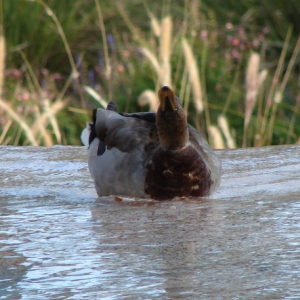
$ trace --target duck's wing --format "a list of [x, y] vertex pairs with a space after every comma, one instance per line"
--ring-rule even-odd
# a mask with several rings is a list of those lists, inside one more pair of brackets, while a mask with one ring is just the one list
[[94, 180], [96, 189], [99, 196], [110, 195], [120, 195], [140, 197], [145, 197], [144, 187], [145, 167], [151, 158], [154, 150], [158, 145], [158, 138], [154, 117], [147, 114], [120, 114], [115, 111], [114, 107], [108, 106], [113, 109], [97, 109], [95, 112], [94, 124], [91, 124], [90, 143], [88, 155], [88, 163], [90, 172]]
[[116, 103], [112, 101], [107, 104], [106, 109], [95, 109], [93, 112], [93, 122], [87, 124], [87, 127], [83, 131], [81, 135], [81, 140], [84, 145], [90, 146], [95, 138], [99, 138], [99, 145], [97, 155], [100, 155], [104, 153], [105, 149], [109, 149], [112, 147], [116, 147], [122, 151], [127, 152], [133, 149], [138, 144], [150, 144], [157, 143], [158, 139], [155, 122], [156, 118], [156, 114], [151, 112], [133, 113], [118, 113]]
[[139, 113], [120, 113], [120, 115], [127, 117], [135, 118], [138, 119], [146, 121], [146, 122], [155, 123], [156, 119], [156, 113], [150, 112], [143, 112]]
[[218, 157], [215, 152], [208, 144], [204, 139], [200, 132], [190, 125], [188, 125], [190, 143], [193, 145], [200, 154], [211, 174], [211, 178], [213, 182], [211, 189], [211, 193], [216, 190], [220, 183], [221, 177], [222, 168], [220, 159]]
[[[99, 140], [105, 144], [106, 149], [116, 148], [123, 152], [130, 152], [137, 148], [145, 147], [146, 148], [154, 144], [158, 143], [158, 137], [155, 122], [155, 114], [149, 113], [120, 114], [113, 110], [103, 109], [98, 108], [96, 112], [94, 125], [91, 131], [90, 136], [98, 137]], [[90, 137], [90, 144], [92, 141]]]

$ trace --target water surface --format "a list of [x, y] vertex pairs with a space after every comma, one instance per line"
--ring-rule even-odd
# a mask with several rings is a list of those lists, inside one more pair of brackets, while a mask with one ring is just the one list
[[87, 167], [85, 147], [55, 147], [50, 148], [26, 147], [0, 147], [0, 299], [209, 299], [300, 299], [300, 146], [284, 146], [231, 150], [218, 152], [223, 162], [223, 174], [220, 188], [212, 197], [201, 199], [181, 199], [169, 202], [135, 201], [124, 199], [120, 202], [111, 197], [97, 198]]

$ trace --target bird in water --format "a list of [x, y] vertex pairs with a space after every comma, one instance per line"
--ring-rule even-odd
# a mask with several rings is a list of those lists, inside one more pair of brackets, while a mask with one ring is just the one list
[[164, 86], [158, 92], [160, 104], [156, 113], [147, 112], [137, 113], [118, 113], [114, 102], [110, 102], [106, 109], [95, 109], [93, 116], [93, 120], [83, 132], [81, 138], [84, 144], [88, 144], [88, 165], [98, 196], [105, 196], [109, 195], [142, 198], [150, 198], [158, 200], [168, 200], [178, 197], [202, 197], [211, 195], [219, 186], [221, 177], [221, 161], [196, 129], [187, 123], [187, 117], [179, 99], [170, 87]]

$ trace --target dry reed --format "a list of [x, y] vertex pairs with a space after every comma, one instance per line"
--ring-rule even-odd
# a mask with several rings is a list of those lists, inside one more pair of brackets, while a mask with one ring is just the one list
[[[44, 124], [40, 122], [37, 122], [38, 126], [38, 129], [36, 133], [33, 132], [33, 133], [39, 144], [41, 144], [41, 139], [45, 140], [44, 141], [45, 146], [47, 146], [48, 147], [53, 145], [53, 140], [50, 134]], [[35, 118], [38, 119], [39, 119], [40, 115], [41, 115], [39, 107], [36, 105], [32, 107], [32, 108], [35, 114]], [[31, 129], [32, 131], [32, 128]]]
[[151, 52], [148, 48], [144, 47], [142, 47], [141, 50], [144, 55], [150, 62], [153, 68], [157, 75], [158, 80], [158, 84], [161, 84], [161, 78], [163, 77], [162, 72], [163, 74], [163, 71], [161, 67], [160, 63], [158, 59], [153, 52]]
[[13, 120], [8, 120], [1, 134], [0, 139], [0, 145], [6, 145], [6, 142], [3, 142], [9, 129], [13, 122], [11, 121]]
[[194, 104], [198, 112], [202, 112], [203, 110], [203, 103], [202, 94], [201, 83], [197, 64], [196, 60], [194, 56], [191, 48], [186, 39], [182, 39], [182, 45], [185, 58], [186, 62], [186, 66], [188, 71], [189, 77], [189, 81], [192, 87]]
[[124, 7], [121, 2], [122, 1], [119, 1], [115, 2], [116, 7], [118, 10], [121, 16], [128, 27], [132, 34], [134, 39], [140, 43], [142, 40], [140, 32], [138, 28], [133, 24]]
[[225, 138], [227, 148], [232, 149], [236, 148], [236, 144], [230, 132], [228, 122], [224, 115], [220, 115], [218, 118], [218, 124]]
[[61, 144], [62, 140], [61, 135], [59, 128], [58, 122], [57, 121], [56, 116], [53, 112], [53, 111], [50, 107], [50, 102], [48, 98], [44, 98], [43, 101], [44, 111], [48, 111], [49, 113], [49, 120], [54, 132], [55, 137], [58, 144]]
[[60, 36], [63, 42], [66, 52], [68, 56], [69, 62], [71, 66], [72, 71], [71, 75], [73, 80], [75, 81], [78, 88], [78, 91], [82, 107], [86, 108], [85, 100], [79, 79], [80, 74], [78, 72], [76, 64], [72, 55], [71, 49], [66, 37], [66, 36], [60, 23], [57, 17], [51, 9], [44, 1], [40, 0], [27, 0], [29, 1], [38, 3], [42, 6], [43, 6], [47, 14], [51, 17], [54, 22]]
[[49, 106], [48, 110], [43, 112], [39, 117], [39, 118], [35, 120], [34, 124], [32, 126], [32, 131], [35, 135], [36, 134], [38, 133], [38, 129], [41, 124], [45, 127], [46, 126], [47, 126], [49, 119], [52, 116], [50, 115], [55, 115], [64, 108], [65, 108], [68, 102], [68, 100], [65, 100], [63, 101], [59, 99], [57, 99], [53, 104]]
[[[286, 71], [284, 75], [281, 83], [279, 87], [276, 88], [274, 98], [274, 103], [272, 107], [272, 111], [270, 120], [269, 125], [269, 129], [266, 136], [266, 140], [269, 145], [271, 143], [274, 125], [276, 114], [278, 104], [282, 101], [282, 96], [291, 73], [293, 67], [294, 67], [296, 59], [300, 49], [300, 39], [299, 37], [296, 45], [294, 49]], [[297, 107], [297, 102], [296, 105]]]
[[171, 68], [170, 63], [171, 49], [172, 27], [172, 22], [170, 16], [166, 16], [168, 17], [163, 18], [161, 26], [160, 45], [161, 66], [160, 81], [160, 83], [163, 87], [164, 85], [168, 86], [172, 86], [171, 77]]
[[111, 68], [109, 56], [108, 49], [106, 34], [104, 22], [100, 4], [99, 5], [99, 0], [95, 0], [96, 7], [99, 20], [100, 32], [101, 30], [103, 46], [105, 63], [106, 67], [105, 74], [107, 80], [110, 79], [111, 75]]
[[0, 108], [2, 108], [8, 115], [10, 117], [17, 123], [18, 123], [21, 128], [22, 128], [28, 139], [33, 146], [38, 146], [38, 143], [35, 137], [32, 132], [31, 128], [29, 126], [23, 118], [16, 113], [14, 111], [8, 104], [1, 99], [0, 100]]
[[[11, 125], [12, 120], [19, 125], [27, 138], [29, 143], [34, 146], [41, 145], [40, 138], [43, 139], [46, 146], [53, 146], [53, 140], [47, 129], [48, 122], [50, 122], [56, 137], [56, 142], [61, 143], [61, 136], [56, 116], [59, 111], [65, 107], [68, 101], [62, 101], [59, 97], [64, 96], [60, 94], [56, 101], [51, 105], [48, 99], [42, 97], [42, 90], [29, 62], [28, 62], [24, 53], [20, 51], [22, 57], [26, 67], [27, 76], [28, 82], [32, 82], [31, 86], [38, 95], [40, 100], [32, 107], [34, 114], [35, 121], [33, 125], [31, 118], [26, 119], [26, 116], [19, 116], [8, 103], [1, 96], [0, 101], [0, 106], [10, 118], [7, 123], [1, 135], [1, 143], [8, 133], [8, 130]], [[4, 65], [4, 58], [5, 48], [0, 50], [0, 67]], [[19, 139], [21, 132], [20, 130], [15, 139], [15, 141]], [[4, 73], [4, 67], [2, 67], [1, 73], [2, 77]], [[41, 114], [40, 108], [40, 104], [44, 110]], [[1, 45], [1, 37], [0, 40], [0, 48], [4, 46]], [[66, 84], [69, 84], [71, 80], [68, 80]], [[66, 92], [66, 87], [62, 90]]]
[[211, 147], [215, 149], [224, 149], [225, 147], [224, 141], [223, 140], [222, 135], [220, 131], [216, 126], [210, 125], [209, 127], [208, 125], [209, 140]]
[[151, 90], [146, 90], [139, 96], [138, 100], [138, 104], [141, 106], [145, 106], [147, 104], [151, 105], [150, 106], [149, 110], [153, 112], [156, 112], [158, 108], [158, 104], [159, 102], [158, 98], [157, 93], [156, 93]]
[[156, 74], [157, 79], [156, 86], [157, 89], [163, 85], [172, 86], [171, 77], [171, 67], [170, 63], [171, 51], [172, 24], [171, 17], [167, 16], [161, 22], [161, 27], [159, 43], [159, 58], [150, 49], [146, 47], [142, 47], [141, 49], [144, 55], [148, 59], [152, 66]]
[[157, 37], [161, 36], [162, 29], [160, 24], [159, 22], [151, 12], [149, 12], [149, 15], [151, 23], [151, 27], [155, 36]]
[[248, 129], [249, 124], [253, 111], [254, 107], [256, 103], [258, 92], [260, 87], [266, 78], [267, 74], [266, 69], [259, 72], [260, 64], [260, 58], [259, 54], [255, 53], [251, 53], [248, 63], [246, 73], [246, 88], [245, 109], [244, 130], [243, 143], [243, 147], [247, 147]]
[[[5, 63], [5, 53], [6, 55], [5, 39], [3, 33], [2, 27], [1, 25], [0, 32], [0, 108], [1, 108], [7, 113], [10, 118], [19, 124], [19, 125], [24, 131], [27, 137], [33, 145], [37, 146], [38, 144], [30, 128], [23, 119], [22, 117], [21, 117], [16, 113], [14, 111], [8, 103], [3, 100], [3, 87], [4, 83]], [[11, 123], [11, 120], [8, 120], [8, 121], [1, 135], [1, 142], [3, 141], [8, 130], [10, 126], [11, 125], [8, 126], [7, 124]]]
[[[157, 90], [162, 86], [166, 85], [168, 86], [172, 86], [171, 73], [171, 64], [170, 64], [172, 44], [172, 21], [169, 15], [163, 18], [160, 24], [159, 23], [152, 13], [148, 12], [155, 35], [160, 38], [159, 39], [158, 55], [154, 55], [155, 51], [149, 49], [149, 47], [141, 47], [141, 50], [144, 55], [149, 61], [152, 67], [156, 74], [154, 78], [157, 78], [155, 85]], [[149, 102], [151, 110], [155, 111], [159, 104], [157, 95], [153, 96], [154, 92], [150, 93], [148, 89], [139, 96], [139, 105], [144, 105]]]
[[[299, 110], [300, 102], [300, 94], [298, 94], [298, 96], [296, 98], [296, 104], [293, 110], [293, 114], [290, 122], [289, 127], [286, 143], [286, 144], [290, 144], [290, 139], [293, 133], [297, 114]], [[295, 141], [297, 138], [298, 137], [295, 137]], [[300, 139], [299, 140], [300, 142]]]
[[5, 70], [5, 60], [6, 52], [5, 39], [3, 33], [2, 25], [0, 23], [0, 100], [3, 96], [4, 76]]
[[[270, 142], [270, 140], [267, 144], [267, 140], [269, 140], [270, 135], [273, 131], [273, 127], [272, 125], [270, 129], [270, 123], [269, 126], [269, 132], [266, 132], [267, 128], [268, 117], [270, 109], [272, 106], [272, 104], [274, 104], [273, 106], [271, 115], [271, 119], [274, 119], [277, 108], [277, 103], [273, 101], [276, 93], [276, 90], [278, 90], [278, 83], [283, 71], [285, 57], [286, 57], [287, 50], [291, 36], [292, 32], [292, 27], [290, 27], [287, 33], [279, 60], [277, 66], [272, 82], [272, 84], [269, 91], [267, 96], [265, 108], [261, 123], [259, 132], [260, 140], [259, 140], [257, 145], [260, 146], [271, 143]], [[278, 93], [277, 96], [276, 101], [278, 101]]]
[[88, 86], [83, 86], [84, 90], [91, 96], [104, 108], [106, 108], [108, 103], [103, 99], [102, 98], [94, 89]]

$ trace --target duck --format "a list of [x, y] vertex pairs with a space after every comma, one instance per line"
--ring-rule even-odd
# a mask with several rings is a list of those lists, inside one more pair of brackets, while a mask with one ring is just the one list
[[156, 200], [171, 200], [175, 198], [188, 197], [198, 198], [210, 196], [220, 185], [222, 167], [220, 159], [204, 139], [200, 132], [187, 123], [187, 115], [174, 91], [169, 86], [164, 86], [158, 91], [159, 105], [157, 112], [121, 113], [117, 112], [116, 102], [109, 102], [106, 109], [99, 108], [94, 110], [93, 117], [93, 122], [88, 124], [81, 136], [82, 142], [88, 146], [88, 167], [95, 186], [96, 191], [99, 197], [106, 196], [137, 198], [148, 198]]

